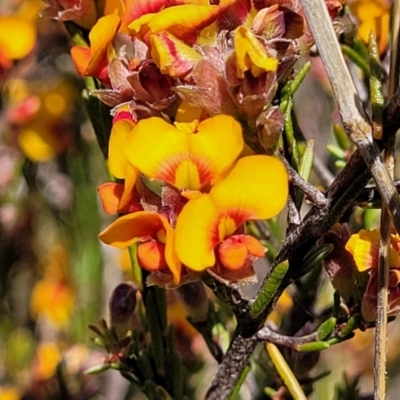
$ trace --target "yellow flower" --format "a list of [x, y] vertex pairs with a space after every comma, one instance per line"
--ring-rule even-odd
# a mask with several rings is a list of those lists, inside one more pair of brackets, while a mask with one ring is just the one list
[[[372, 268], [377, 268], [379, 260], [379, 253], [380, 231], [377, 229], [372, 231], [364, 230], [360, 230], [357, 234], [353, 234], [348, 241], [345, 247], [348, 252], [353, 255], [357, 268], [361, 272], [368, 270]], [[400, 268], [400, 236], [397, 234], [391, 234], [390, 257], [390, 268]]]
[[[221, 243], [228, 241], [227, 247], [220, 247], [218, 257], [225, 267], [229, 269], [238, 269], [242, 267], [248, 256], [259, 256], [259, 249], [254, 238], [246, 239], [246, 235], [237, 235], [237, 230], [249, 219], [266, 219], [271, 218], [278, 214], [285, 206], [288, 194], [288, 179], [287, 172], [282, 162], [274, 157], [260, 155], [244, 157], [238, 161], [225, 178], [216, 183], [208, 194], [204, 194], [190, 200], [184, 207], [178, 218], [176, 228], [176, 249], [178, 256], [182, 263], [193, 270], [200, 271], [213, 266], [216, 262], [215, 247]], [[235, 260], [239, 255], [241, 261], [238, 266]], [[233, 234], [238, 237], [232, 241]]]
[[242, 151], [244, 143], [240, 124], [231, 117], [226, 115], [220, 115], [199, 122], [196, 120], [190, 123], [176, 123], [172, 125], [160, 118], [155, 117], [139, 121], [126, 142], [125, 152], [129, 162], [137, 169], [150, 178], [161, 180], [179, 189], [200, 190], [228, 170]]
[[359, 21], [359, 25], [357, 33], [359, 37], [363, 42], [368, 43], [369, 41], [369, 35], [371, 30], [373, 31], [377, 39], [379, 50], [381, 54], [386, 50], [388, 43], [388, 39], [390, 19], [390, 1], [386, 0], [354, 0], [349, 3], [349, 7], [352, 13], [356, 16]]

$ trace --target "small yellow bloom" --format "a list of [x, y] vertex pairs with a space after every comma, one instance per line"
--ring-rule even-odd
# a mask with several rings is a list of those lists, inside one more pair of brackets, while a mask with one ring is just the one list
[[[368, 270], [372, 268], [377, 268], [379, 261], [379, 253], [380, 231], [377, 229], [372, 231], [364, 230], [360, 230], [357, 234], [353, 234], [348, 241], [345, 247], [348, 252], [352, 254], [358, 270], [361, 272]], [[390, 257], [390, 268], [400, 268], [400, 236], [397, 234], [391, 234]]]

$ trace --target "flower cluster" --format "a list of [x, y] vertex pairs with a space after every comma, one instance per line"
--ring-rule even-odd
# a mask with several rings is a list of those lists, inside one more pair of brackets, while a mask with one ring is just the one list
[[[178, 284], [183, 280], [195, 279], [191, 271], [202, 271], [211, 267], [218, 275], [228, 279], [236, 279], [252, 275], [251, 263], [255, 258], [264, 256], [264, 250], [259, 241], [245, 233], [243, 226], [247, 220], [271, 218], [280, 212], [285, 205], [288, 191], [287, 173], [281, 161], [275, 157], [264, 155], [251, 155], [240, 157], [244, 147], [241, 125], [229, 115], [219, 115], [199, 121], [170, 123], [159, 117], [153, 117], [141, 120], [127, 133], [130, 123], [123, 120], [115, 123], [112, 134], [116, 138], [110, 141], [110, 168], [113, 175], [125, 178], [125, 184], [107, 183], [99, 188], [105, 211], [125, 213], [100, 234], [100, 239], [106, 243], [119, 247], [125, 247], [138, 242], [137, 255], [140, 266], [153, 273], [152, 282], [165, 285]], [[125, 138], [123, 147], [119, 146], [121, 140], [118, 135]]]
[[[72, 20], [88, 34], [86, 43], [82, 35], [70, 52], [80, 75], [95, 77], [102, 86], [91, 93], [113, 109], [114, 120], [109, 143], [109, 165], [111, 174], [123, 183], [111, 182], [100, 186], [99, 190], [105, 212], [124, 214], [99, 235], [102, 241], [117, 247], [126, 247], [136, 243], [139, 266], [151, 272], [150, 281], [167, 287], [198, 278], [196, 272], [208, 271], [230, 281], [247, 278], [253, 275], [252, 261], [264, 255], [264, 248], [256, 238], [246, 234], [245, 222], [252, 219], [268, 219], [275, 216], [284, 208], [288, 194], [288, 177], [281, 160], [271, 155], [283, 129], [283, 113], [275, 104], [279, 94], [279, 84], [287, 80], [297, 59], [314, 43], [305, 21], [299, 1], [201, 0], [185, 0], [129, 1], [107, 0], [100, 6], [89, 0], [63, 2], [51, 1], [45, 13], [61, 20]], [[329, 0], [327, 6], [332, 17], [336, 16], [342, 2]]]

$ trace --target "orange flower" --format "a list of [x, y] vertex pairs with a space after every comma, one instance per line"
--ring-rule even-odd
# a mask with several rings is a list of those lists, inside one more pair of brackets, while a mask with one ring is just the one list
[[286, 170], [282, 162], [275, 157], [265, 156], [249, 156], [240, 159], [228, 173], [226, 177], [214, 185], [209, 194], [204, 194], [190, 200], [184, 207], [177, 220], [176, 233], [176, 251], [181, 262], [193, 270], [200, 271], [215, 265], [216, 261], [215, 249], [219, 244], [218, 257], [223, 266], [229, 269], [239, 269], [243, 267], [249, 257], [260, 257], [260, 244], [254, 238], [244, 235], [238, 235], [238, 230], [248, 219], [266, 219], [271, 218], [278, 214], [285, 206], [288, 194], [288, 178]]
[[107, 244], [120, 248], [125, 248], [137, 242], [140, 243], [137, 250], [137, 256], [139, 264], [141, 267], [151, 272], [157, 271], [171, 273], [176, 284], [180, 283], [181, 273], [181, 265], [175, 253], [174, 246], [174, 231], [166, 218], [159, 214], [147, 211], [141, 211], [126, 215], [118, 219], [113, 223], [99, 235], [100, 240]]

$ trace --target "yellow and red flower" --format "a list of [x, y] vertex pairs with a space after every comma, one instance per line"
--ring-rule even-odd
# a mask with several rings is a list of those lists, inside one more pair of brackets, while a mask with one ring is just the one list
[[282, 162], [274, 157], [260, 155], [244, 157], [238, 161], [225, 177], [215, 184], [208, 194], [203, 194], [190, 200], [184, 207], [177, 220], [176, 233], [176, 251], [181, 262], [189, 268], [198, 271], [213, 267], [217, 261], [224, 267], [231, 270], [235, 270], [245, 267], [249, 259], [263, 256], [264, 251], [260, 243], [251, 236], [243, 235], [240, 229], [247, 220], [254, 219], [268, 219], [277, 215], [285, 206], [288, 194], [288, 179], [287, 172]]
[[174, 246], [174, 232], [166, 217], [155, 212], [145, 211], [140, 211], [123, 216], [118, 219], [100, 234], [99, 237], [104, 243], [120, 248], [124, 248], [138, 242], [137, 256], [139, 264], [141, 267], [151, 272], [158, 272], [171, 273], [175, 283], [179, 283], [181, 278], [181, 264], [176, 256]]
[[241, 152], [244, 145], [241, 126], [234, 118], [226, 115], [219, 115], [200, 122], [196, 120], [190, 123], [177, 122], [173, 125], [160, 118], [155, 117], [139, 121], [127, 139], [125, 149], [125, 154], [130, 164], [149, 178], [161, 180], [181, 190], [200, 190], [213, 182], [230, 168]]
[[[374, 321], [376, 318], [376, 310], [378, 285], [377, 281], [378, 277], [380, 230], [376, 230], [370, 231], [366, 230], [363, 230], [351, 236], [346, 245], [346, 250], [353, 256], [357, 268], [359, 272], [369, 271], [370, 278], [362, 300], [361, 311], [363, 318], [367, 321]], [[389, 314], [393, 315], [400, 312], [400, 291], [399, 287], [400, 281], [400, 235], [397, 233], [392, 233], [391, 238], [389, 254]]]

